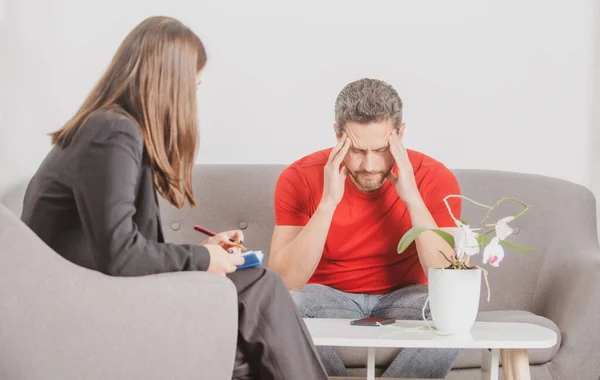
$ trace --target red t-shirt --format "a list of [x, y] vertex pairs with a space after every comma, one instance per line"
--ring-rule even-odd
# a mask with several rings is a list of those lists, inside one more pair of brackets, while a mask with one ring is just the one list
[[[422, 269], [414, 243], [401, 254], [397, 254], [397, 246], [402, 236], [412, 227], [408, 211], [390, 182], [386, 180], [379, 190], [367, 193], [360, 191], [348, 177], [345, 183], [344, 196], [335, 210], [320, 262], [308, 283], [323, 284], [345, 292], [375, 294], [385, 294], [402, 287], [414, 284], [427, 284], [427, 279]], [[274, 199], [275, 223], [280, 226], [305, 226], [313, 215], [322, 197], [325, 165], [331, 149], [326, 149], [306, 156], [293, 163], [283, 171], [277, 182]], [[453, 173], [441, 163], [419, 152], [408, 150], [409, 158], [413, 166], [417, 186], [426, 205], [439, 227], [450, 227], [455, 225], [443, 202], [445, 195], [460, 194], [459, 185]], [[461, 206], [460, 198], [452, 198], [448, 201], [455, 216], [459, 219]], [[397, 166], [392, 171], [397, 174]]]

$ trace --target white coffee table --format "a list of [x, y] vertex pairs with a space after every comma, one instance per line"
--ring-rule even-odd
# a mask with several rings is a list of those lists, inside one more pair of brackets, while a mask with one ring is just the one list
[[[387, 327], [370, 327], [350, 325], [350, 319], [334, 319], [304, 318], [315, 345], [353, 347], [367, 347], [367, 380], [375, 380], [375, 349], [384, 347], [401, 348], [417, 347], [424, 348], [478, 348], [483, 350], [482, 379], [489, 380], [498, 380], [500, 357], [502, 361], [505, 379], [530, 380], [528, 349], [539, 349], [553, 347], [557, 342], [557, 335], [553, 330], [537, 325], [522, 323], [492, 322], [476, 322], [469, 334], [447, 336], [439, 335], [427, 328], [415, 331], [404, 331]], [[411, 329], [425, 325], [424, 321], [398, 321], [391, 326]]]

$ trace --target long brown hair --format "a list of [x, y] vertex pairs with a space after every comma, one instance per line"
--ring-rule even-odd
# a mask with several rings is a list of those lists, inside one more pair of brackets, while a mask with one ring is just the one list
[[60, 129], [50, 134], [53, 143], [64, 148], [72, 142], [78, 131], [95, 112], [106, 109], [117, 108], [122, 110], [137, 123], [143, 132], [146, 153], [152, 170], [155, 189], [172, 204], [181, 209], [187, 200], [192, 207], [196, 205], [192, 181], [192, 173], [198, 142], [196, 92], [196, 77], [198, 72], [204, 68], [207, 58], [203, 43], [190, 29], [177, 20], [167, 17], [150, 17], [139, 24], [129, 33], [120, 46], [106, 71], [75, 115]]

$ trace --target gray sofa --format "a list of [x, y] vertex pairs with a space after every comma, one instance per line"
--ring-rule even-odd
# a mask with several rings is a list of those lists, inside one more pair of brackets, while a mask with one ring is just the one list
[[[519, 321], [537, 323], [557, 330], [560, 343], [551, 349], [530, 351], [532, 379], [596, 380], [600, 374], [600, 331], [595, 327], [600, 327], [600, 253], [596, 231], [595, 200], [590, 191], [583, 187], [566, 181], [540, 176], [494, 171], [470, 170], [455, 170], [463, 194], [489, 205], [504, 196], [512, 196], [532, 205], [531, 210], [515, 222], [516, 228], [512, 241], [518, 244], [539, 249], [537, 253], [522, 253], [509, 251], [500, 268], [489, 268], [489, 278], [492, 288], [491, 302], [487, 303], [483, 298], [486, 294], [483, 286], [479, 320], [498, 321]], [[193, 225], [198, 224], [214, 230], [242, 229], [245, 234], [245, 245], [251, 249], [260, 249], [268, 253], [273, 225], [273, 194], [275, 182], [284, 165], [201, 165], [195, 176], [200, 207], [196, 209], [175, 210], [166, 203], [162, 203], [163, 223], [168, 240], [187, 242], [204, 238], [193, 230]], [[464, 350], [448, 379], [479, 379], [480, 351]], [[367, 351], [354, 348], [338, 350], [353, 375], [364, 375]], [[463, 219], [476, 224], [484, 215], [481, 209], [464, 201]], [[380, 371], [390, 362], [398, 350], [385, 350], [377, 353], [377, 361]], [[521, 210], [518, 206], [497, 209], [501, 216], [512, 212]]]
[[[5, 211], [0, 214], [0, 236], [3, 248], [0, 252], [0, 378], [29, 379], [40, 373], [60, 375], [52, 378], [71, 379], [87, 378], [140, 379], [159, 378], [171, 367], [170, 378], [186, 379], [198, 373], [198, 378], [225, 379], [229, 374], [234, 357], [235, 339], [228, 330], [235, 332], [236, 309], [233, 290], [227, 280], [203, 273], [174, 274], [128, 279], [111, 278], [73, 266], [54, 254]], [[514, 196], [532, 205], [532, 210], [516, 222], [515, 243], [539, 249], [536, 253], [508, 252], [500, 268], [490, 268], [491, 303], [485, 302], [483, 286], [480, 320], [505, 320], [538, 323], [559, 331], [559, 343], [551, 349], [530, 351], [532, 379], [596, 380], [600, 375], [600, 356], [597, 351], [600, 345], [600, 253], [596, 231], [595, 202], [590, 190], [566, 181], [540, 176], [495, 171], [455, 170], [463, 193], [483, 203], [491, 203], [504, 196]], [[284, 165], [197, 165], [195, 178], [199, 208], [177, 210], [161, 200], [162, 221], [167, 240], [178, 242], [199, 242], [205, 237], [192, 229], [195, 223], [213, 230], [243, 229], [247, 247], [268, 253], [273, 223], [273, 192], [275, 182]], [[479, 379], [479, 351], [464, 350], [448, 379]], [[366, 351], [342, 348], [338, 351], [355, 376], [365, 373]], [[483, 211], [464, 202], [463, 219], [477, 223]], [[391, 361], [398, 350], [378, 351], [377, 362], [379, 371]], [[508, 206], [499, 210], [504, 215], [518, 209]]]

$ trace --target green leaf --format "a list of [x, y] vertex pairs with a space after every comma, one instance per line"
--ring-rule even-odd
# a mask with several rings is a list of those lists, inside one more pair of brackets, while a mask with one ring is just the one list
[[437, 229], [433, 229], [433, 231], [437, 233], [440, 237], [441, 236], [453, 249], [455, 245], [455, 241], [453, 235], [443, 230]]
[[495, 232], [495, 228], [492, 228], [480, 234], [480, 236], [483, 236], [488, 235], [493, 232]]
[[467, 225], [468, 225], [468, 223], [462, 219], [459, 219], [462, 224]]
[[[516, 251], [525, 252], [536, 252], [537, 250], [535, 249], [523, 247], [505, 240], [501, 240], [500, 244], [508, 248], [510, 248]], [[493, 237], [478, 235], [477, 239], [481, 245], [486, 245], [490, 243], [493, 238]]]
[[537, 249], [529, 248], [517, 245], [517, 244], [512, 243], [505, 240], [501, 240], [503, 241], [500, 241], [500, 244], [512, 249], [516, 251], [525, 252], [537, 252]]
[[480, 245], [485, 245], [489, 243], [490, 243], [493, 238], [491, 237], [482, 235], [478, 235], [476, 238]]
[[417, 237], [422, 233], [429, 230], [429, 228], [421, 227], [417, 226], [413, 227], [403, 235], [398, 245], [397, 249], [398, 253], [404, 252]]
[[438, 229], [432, 229], [424, 227], [417, 226], [412, 228], [403, 235], [398, 245], [397, 251], [400, 253], [404, 252], [416, 239], [420, 234], [426, 231], [431, 231], [435, 232], [440, 236], [452, 247], [454, 247], [454, 239], [452, 235], [445, 231]]

